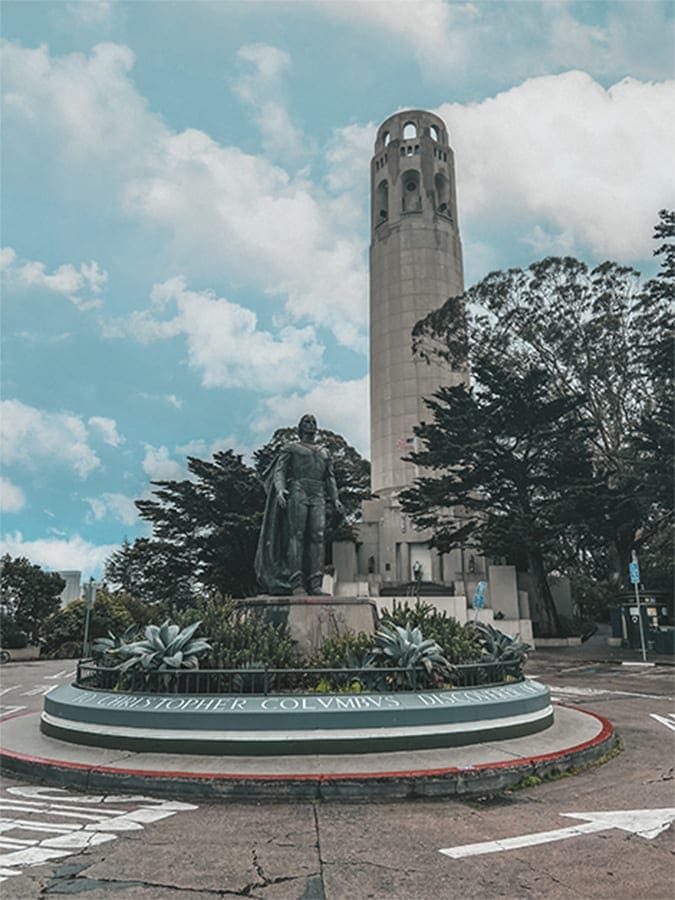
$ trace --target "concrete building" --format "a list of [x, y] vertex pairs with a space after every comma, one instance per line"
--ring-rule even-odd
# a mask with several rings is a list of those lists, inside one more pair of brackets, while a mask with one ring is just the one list
[[[377, 498], [364, 503], [357, 545], [345, 544], [334, 547], [337, 594], [375, 595], [390, 594], [414, 580], [414, 572], [421, 567], [421, 580], [436, 583], [435, 604], [464, 621], [469, 613], [467, 607], [479, 581], [488, 581], [487, 606], [480, 618], [489, 622], [497, 612], [504, 630], [530, 635], [526, 596], [519, 592], [513, 567], [491, 566], [475, 551], [454, 550], [445, 556], [430, 548], [431, 532], [416, 529], [400, 508], [399, 493], [417, 478], [416, 466], [404, 459], [415, 448], [414, 427], [430, 415], [424, 402], [442, 385], [468, 383], [468, 369], [455, 371], [412, 357], [411, 330], [422, 317], [464, 291], [462, 252], [456, 194], [454, 158], [445, 124], [436, 114], [421, 110], [407, 110], [390, 116], [378, 129], [371, 166], [370, 324], [371, 455], [372, 461], [371, 488]], [[388, 602], [383, 595], [378, 604]]]
[[69, 570], [65, 571], [59, 571], [58, 574], [65, 580], [66, 584], [60, 595], [61, 609], [74, 600], [80, 599], [82, 596], [81, 578], [82, 574], [80, 570]]

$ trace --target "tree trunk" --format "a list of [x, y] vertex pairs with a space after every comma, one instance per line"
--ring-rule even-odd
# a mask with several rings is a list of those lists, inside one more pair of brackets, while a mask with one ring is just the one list
[[546, 626], [551, 636], [559, 636], [562, 632], [561, 626], [546, 575], [546, 570], [541, 552], [537, 550], [528, 550], [528, 565], [531, 587], [538, 607], [543, 610], [546, 617]]

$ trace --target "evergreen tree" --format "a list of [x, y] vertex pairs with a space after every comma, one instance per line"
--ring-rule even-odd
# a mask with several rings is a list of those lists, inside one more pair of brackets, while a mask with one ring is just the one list
[[49, 615], [60, 608], [60, 595], [66, 585], [64, 579], [57, 573], [47, 573], [24, 557], [13, 558], [7, 553], [0, 561], [0, 602], [4, 619], [3, 628], [14, 628], [36, 639], [42, 621]]

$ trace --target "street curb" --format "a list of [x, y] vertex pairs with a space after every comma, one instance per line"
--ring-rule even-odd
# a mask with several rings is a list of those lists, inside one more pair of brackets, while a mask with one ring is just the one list
[[574, 707], [577, 711], [592, 717], [601, 724], [600, 732], [591, 740], [556, 752], [506, 761], [440, 769], [319, 774], [272, 774], [256, 775], [126, 769], [66, 762], [0, 749], [0, 770], [7, 775], [87, 792], [143, 793], [163, 797], [187, 799], [253, 801], [370, 800], [397, 800], [462, 797], [499, 791], [516, 785], [528, 777], [548, 778], [591, 765], [618, 746], [618, 737], [611, 722], [599, 714]]

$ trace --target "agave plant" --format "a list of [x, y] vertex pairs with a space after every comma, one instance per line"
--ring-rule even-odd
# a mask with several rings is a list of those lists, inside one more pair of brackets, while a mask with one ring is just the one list
[[195, 669], [199, 667], [199, 657], [211, 649], [211, 645], [202, 639], [194, 639], [193, 636], [201, 623], [201, 620], [181, 630], [180, 626], [172, 624], [167, 620], [161, 626], [149, 625], [145, 630], [145, 639], [120, 646], [114, 653], [125, 660], [117, 667], [123, 672], [136, 667], [143, 670], [164, 669]]
[[374, 636], [374, 647], [370, 659], [371, 665], [405, 669], [405, 672], [393, 673], [387, 680], [391, 686], [413, 688], [420, 686], [418, 676], [420, 667], [426, 672], [425, 686], [434, 686], [439, 684], [449, 675], [451, 667], [436, 641], [424, 638], [420, 629], [393, 625], [380, 627]]
[[520, 639], [520, 635], [511, 636], [500, 631], [487, 623], [475, 622], [474, 627], [478, 633], [483, 653], [481, 662], [495, 662], [504, 664], [504, 673], [521, 679], [530, 645]]
[[105, 666], [114, 665], [117, 661], [115, 657], [116, 653], [122, 646], [127, 645], [134, 641], [138, 637], [139, 631], [139, 627], [136, 623], [132, 623], [121, 635], [116, 635], [112, 632], [108, 630], [108, 637], [101, 637], [94, 640], [91, 649], [91, 655], [97, 664]]

